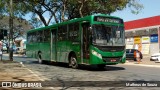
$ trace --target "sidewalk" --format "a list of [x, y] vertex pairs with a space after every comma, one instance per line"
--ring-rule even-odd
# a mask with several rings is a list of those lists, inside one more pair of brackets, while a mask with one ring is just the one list
[[137, 61], [131, 60], [126, 60], [126, 63], [124, 64], [128, 64], [133, 65], [133, 64], [138, 65], [148, 66], [153, 67], [160, 67], [160, 63], [158, 63], [154, 61], [150, 61], [150, 56], [148, 55], [149, 56], [145, 55], [141, 61], [143, 62], [138, 63]]
[[23, 64], [18, 63], [18, 62], [6, 60], [2, 60], [1, 62], [0, 60], [0, 81], [42, 81], [39, 77], [30, 70], [24, 66], [23, 65]]
[[[41, 87], [44, 85], [45, 81], [43, 78], [39, 77], [36, 73], [31, 70], [27, 68], [21, 63], [15, 61], [11, 61], [6, 59], [1, 60], [3, 61], [0, 60], [0, 90], [20, 90], [24, 89], [29, 90], [48, 90], [52, 89], [53, 90], [58, 90], [62, 88], [60, 87], [61, 88], [57, 87], [56, 88], [50, 87]], [[8, 84], [3, 84], [3, 83], [7, 83]], [[21, 55], [20, 57], [22, 57]]]

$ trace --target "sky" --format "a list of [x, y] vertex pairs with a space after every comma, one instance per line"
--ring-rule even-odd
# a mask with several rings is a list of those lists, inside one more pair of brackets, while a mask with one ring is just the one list
[[[117, 12], [111, 14], [111, 15], [116, 16], [122, 18], [126, 23], [126, 21], [130, 21], [144, 18], [151, 17], [155, 16], [160, 15], [160, 0], [137, 0], [139, 3], [143, 5], [143, 9], [141, 10], [139, 14], [135, 14], [131, 13], [130, 7], [129, 9], [128, 7], [121, 11], [117, 11]], [[26, 18], [28, 21], [30, 19], [31, 15], [27, 15]], [[43, 15], [47, 17], [44, 18], [48, 21], [48, 15]]]
[[144, 18], [156, 16], [160, 15], [160, 0], [137, 0], [139, 3], [143, 5], [143, 9], [141, 10], [139, 14], [132, 14], [130, 9], [128, 8], [125, 9], [121, 11], [118, 11], [110, 15], [121, 17], [126, 23], [126, 21], [130, 21]]

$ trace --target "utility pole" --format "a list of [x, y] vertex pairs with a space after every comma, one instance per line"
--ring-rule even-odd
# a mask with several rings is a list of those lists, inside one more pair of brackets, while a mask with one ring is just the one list
[[[9, 16], [10, 14], [9, 21], [9, 31], [10, 29], [9, 33], [10, 31], [9, 36], [9, 60], [13, 61], [13, 0], [10, 0], [10, 6], [9, 4], [10, 8]], [[10, 42], [11, 40], [11, 44]]]

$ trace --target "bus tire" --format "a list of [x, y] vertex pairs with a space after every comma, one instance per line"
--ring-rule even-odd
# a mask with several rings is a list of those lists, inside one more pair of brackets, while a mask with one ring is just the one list
[[100, 69], [104, 69], [106, 65], [104, 64], [99, 64], [96, 66]]
[[43, 63], [42, 56], [41, 58], [41, 53], [38, 53], [38, 63], [41, 64]]
[[69, 61], [69, 66], [70, 66], [74, 69], [78, 68], [78, 65], [76, 57], [74, 54], [72, 54]]

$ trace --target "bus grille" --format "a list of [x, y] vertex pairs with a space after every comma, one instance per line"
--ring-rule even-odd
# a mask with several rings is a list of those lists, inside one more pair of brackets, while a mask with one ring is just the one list
[[95, 46], [102, 51], [114, 52], [123, 51], [125, 48], [125, 46]]

